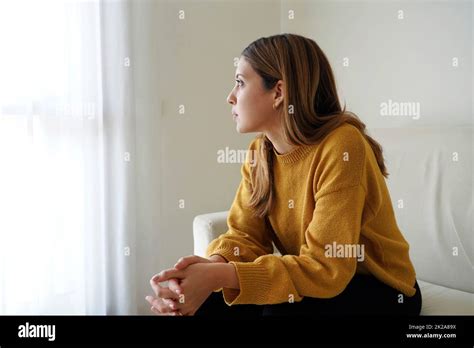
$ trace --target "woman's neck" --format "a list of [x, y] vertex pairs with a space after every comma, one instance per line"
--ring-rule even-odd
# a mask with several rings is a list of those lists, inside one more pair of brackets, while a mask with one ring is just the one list
[[281, 132], [264, 132], [266, 136], [271, 142], [276, 152], [281, 155], [288, 153], [297, 147], [296, 145], [289, 144], [284, 140], [282, 135]]

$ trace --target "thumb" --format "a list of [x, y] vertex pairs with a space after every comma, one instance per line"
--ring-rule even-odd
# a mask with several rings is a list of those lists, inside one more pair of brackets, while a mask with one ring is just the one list
[[209, 259], [205, 258], [195, 255], [191, 255], [189, 256], [183, 257], [178, 260], [178, 261], [174, 266], [175, 269], [179, 269], [179, 270], [183, 269], [192, 264], [197, 263], [207, 263], [211, 262]]

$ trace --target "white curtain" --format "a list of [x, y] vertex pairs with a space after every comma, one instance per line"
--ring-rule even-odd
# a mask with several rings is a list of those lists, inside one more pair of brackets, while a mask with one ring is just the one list
[[0, 1], [0, 314], [27, 315], [58, 314], [136, 314], [135, 286], [132, 280], [135, 276], [135, 175], [133, 166], [135, 135], [133, 111], [133, 85], [129, 30], [129, 4], [125, 1]]

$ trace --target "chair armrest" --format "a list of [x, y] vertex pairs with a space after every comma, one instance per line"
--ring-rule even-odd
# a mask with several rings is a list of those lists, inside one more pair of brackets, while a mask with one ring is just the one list
[[[209, 244], [220, 235], [225, 233], [228, 231], [227, 218], [229, 211], [225, 211], [217, 212], [198, 215], [194, 218], [193, 223], [194, 252], [194, 254], [202, 257], [206, 257], [206, 251]], [[273, 254], [278, 256], [282, 255], [273, 242], [272, 242], [274, 250]]]
[[194, 218], [193, 223], [194, 252], [194, 254], [202, 257], [206, 257], [206, 251], [209, 244], [220, 235], [226, 233], [228, 229], [227, 220], [228, 210], [226, 211], [217, 212], [198, 215]]

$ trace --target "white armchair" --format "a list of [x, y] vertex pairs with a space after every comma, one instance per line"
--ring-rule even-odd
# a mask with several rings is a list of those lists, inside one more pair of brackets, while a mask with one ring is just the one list
[[[387, 181], [399, 227], [410, 245], [410, 256], [414, 264], [423, 297], [422, 315], [474, 315], [474, 269], [472, 261], [474, 256], [473, 211], [473, 127], [451, 128], [374, 129], [369, 132], [384, 147], [384, 154], [390, 175]], [[206, 248], [211, 241], [227, 231], [227, 210], [196, 216], [193, 223], [194, 253], [205, 257]], [[274, 254], [280, 254], [275, 247]]]

